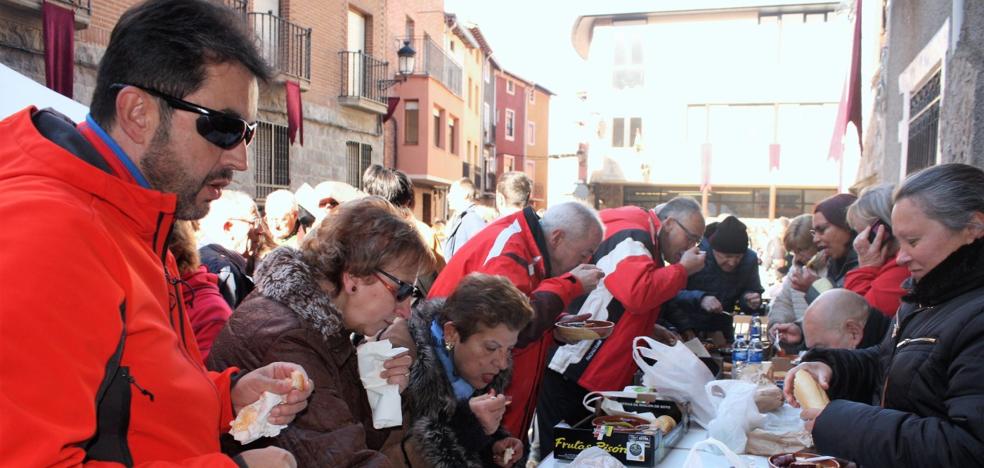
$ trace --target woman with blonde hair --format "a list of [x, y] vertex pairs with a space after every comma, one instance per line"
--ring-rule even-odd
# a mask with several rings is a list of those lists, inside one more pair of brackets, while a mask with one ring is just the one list
[[792, 283], [795, 272], [810, 268], [816, 276], [823, 277], [826, 273], [826, 266], [824, 261], [817, 256], [818, 249], [814, 243], [811, 231], [813, 215], [804, 214], [794, 218], [789, 224], [783, 235], [783, 243], [786, 250], [793, 254], [793, 263], [788, 274], [784, 278], [779, 292], [772, 301], [768, 317], [771, 337], [776, 326], [802, 321], [808, 304], [805, 297], [805, 293], [794, 288]]
[[845, 278], [844, 287], [864, 296], [869, 305], [873, 307], [887, 317], [894, 317], [905, 291], [901, 285], [909, 276], [909, 270], [896, 262], [900, 244], [893, 234], [891, 221], [893, 184], [882, 184], [866, 188], [855, 202], [848, 208], [847, 217], [852, 228], [859, 233], [853, 243], [854, 249], [858, 253], [859, 267], [848, 272]]
[[[432, 269], [434, 259], [414, 228], [391, 204], [379, 197], [369, 197], [342, 204], [302, 241], [300, 250], [282, 246], [269, 254], [258, 267], [256, 274], [256, 290], [239, 306], [213, 346], [208, 366], [213, 369], [223, 369], [232, 365], [248, 370], [275, 361], [285, 360], [302, 364], [319, 389], [309, 400], [309, 408], [271, 442], [296, 455], [299, 466], [390, 466], [390, 459], [381, 452], [390, 431], [374, 429], [372, 412], [360, 377], [352, 335], [374, 336], [394, 321], [397, 316], [409, 317], [410, 301], [417, 291], [413, 285], [417, 277]], [[402, 389], [406, 388], [410, 357], [402, 356], [390, 360], [381, 376]]]

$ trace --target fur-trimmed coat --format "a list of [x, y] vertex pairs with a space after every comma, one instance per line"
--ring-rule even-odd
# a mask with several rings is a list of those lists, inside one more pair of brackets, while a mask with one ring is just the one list
[[363, 467], [391, 466], [389, 459], [381, 453], [389, 431], [373, 429], [372, 414], [359, 374], [355, 349], [329, 296], [315, 281], [311, 269], [302, 259], [299, 251], [288, 247], [281, 247], [269, 254], [260, 265], [256, 273], [256, 290], [240, 305], [214, 343], [207, 364], [210, 369], [222, 369], [235, 365], [245, 373], [273, 362], [286, 361], [302, 365], [315, 386], [307, 408], [275, 439], [262, 439], [239, 449], [243, 450], [272, 444], [293, 452], [299, 466]]
[[[430, 324], [437, 313], [444, 304], [445, 299], [435, 299], [421, 303], [415, 308], [409, 321], [398, 321], [381, 335], [381, 339], [390, 339], [394, 346], [406, 346], [415, 360], [411, 368], [408, 389], [403, 393], [404, 422], [407, 432], [403, 442], [403, 449], [406, 454], [405, 463], [413, 467], [426, 466], [437, 468], [494, 467], [491, 448], [494, 442], [511, 436], [501, 427], [493, 435], [486, 435], [466, 400], [457, 401], [450, 382], [438, 357], [434, 340], [430, 332]], [[487, 392], [491, 388], [501, 394], [511, 376], [511, 372], [506, 370], [497, 375], [490, 385], [475, 392], [476, 396]]]

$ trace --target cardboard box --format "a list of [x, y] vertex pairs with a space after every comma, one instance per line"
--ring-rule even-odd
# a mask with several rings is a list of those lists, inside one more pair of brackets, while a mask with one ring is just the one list
[[792, 363], [792, 358], [775, 356], [771, 361], [771, 366], [769, 378], [777, 384], [782, 389], [785, 377], [788, 371], [794, 367]]
[[572, 427], [555, 427], [553, 455], [558, 460], [572, 461], [582, 451], [593, 446], [597, 446], [605, 450], [626, 466], [653, 467], [667, 455], [670, 448], [676, 444], [689, 429], [689, 404], [659, 398], [652, 395], [640, 394], [636, 399], [622, 398], [609, 398], [622, 404], [625, 410], [639, 413], [650, 412], [656, 416], [669, 415], [677, 422], [676, 427], [665, 435], [658, 430], [647, 431], [643, 433], [615, 432], [610, 426], [593, 427], [592, 420], [601, 414], [596, 409], [596, 414], [584, 419]]

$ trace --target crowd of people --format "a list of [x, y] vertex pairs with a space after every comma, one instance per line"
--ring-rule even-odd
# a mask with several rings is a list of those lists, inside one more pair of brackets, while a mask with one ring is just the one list
[[[682, 196], [655, 207], [626, 206], [598, 211], [578, 202], [558, 203], [538, 212], [531, 205], [532, 181], [520, 171], [501, 176], [494, 201], [483, 202], [469, 179], [458, 180], [447, 194], [452, 216], [431, 226], [415, 218], [413, 183], [403, 172], [375, 164], [363, 173], [362, 192], [328, 181], [316, 186], [314, 202], [305, 206], [288, 190], [273, 191], [259, 204], [242, 191], [226, 190], [236, 171], [246, 170], [246, 147], [254, 137], [258, 88], [271, 74], [239, 17], [221, 4], [200, 0], [148, 0], [123, 14], [102, 59], [89, 117], [78, 126], [55, 111], [30, 107], [0, 122], [0, 216], [5, 220], [0, 261], [0, 421], [4, 462], [17, 466], [97, 464], [256, 467], [305, 466], [522, 466], [551, 453], [554, 427], [589, 417], [581, 402], [588, 392], [623, 389], [637, 377], [631, 350], [635, 336], [646, 335], [668, 343], [694, 339], [724, 346], [734, 340], [734, 314], [762, 314], [785, 351], [803, 356], [786, 377], [785, 396], [796, 407], [793, 378], [797, 372], [810, 372], [832, 398], [828, 407], [801, 411], [819, 452], [856, 461], [862, 466], [973, 466], [984, 457], [984, 171], [964, 164], [941, 164], [913, 174], [901, 182], [833, 196], [770, 232], [768, 247], [755, 252], [747, 224], [733, 215], [706, 220], [699, 202]], [[401, 393], [402, 423], [378, 428], [359, 367], [358, 346], [383, 340], [407, 349], [384, 361], [378, 377]], [[227, 434], [234, 417], [269, 393], [280, 398], [268, 422], [287, 426], [276, 435], [242, 445]], [[571, 341], [555, 333], [556, 325], [590, 318], [614, 322], [612, 334], [605, 340]], [[772, 288], [763, 288], [762, 268], [781, 272]]]

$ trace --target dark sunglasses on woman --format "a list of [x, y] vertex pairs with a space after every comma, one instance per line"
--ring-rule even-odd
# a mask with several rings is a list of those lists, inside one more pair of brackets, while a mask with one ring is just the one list
[[393, 293], [397, 302], [402, 302], [412, 296], [418, 298], [422, 296], [422, 294], [418, 288], [412, 284], [407, 283], [380, 269], [375, 270], [392, 281], [398, 286], [394, 288], [385, 281], [383, 281], [384, 286]]
[[204, 138], [211, 143], [223, 149], [227, 150], [237, 147], [242, 141], [248, 146], [251, 142], [255, 133], [256, 123], [250, 123], [241, 118], [186, 101], [153, 89], [139, 85], [118, 83], [111, 85], [111, 89], [122, 89], [128, 86], [133, 86], [163, 100], [172, 107], [179, 110], [200, 114], [196, 122], [196, 131]]

